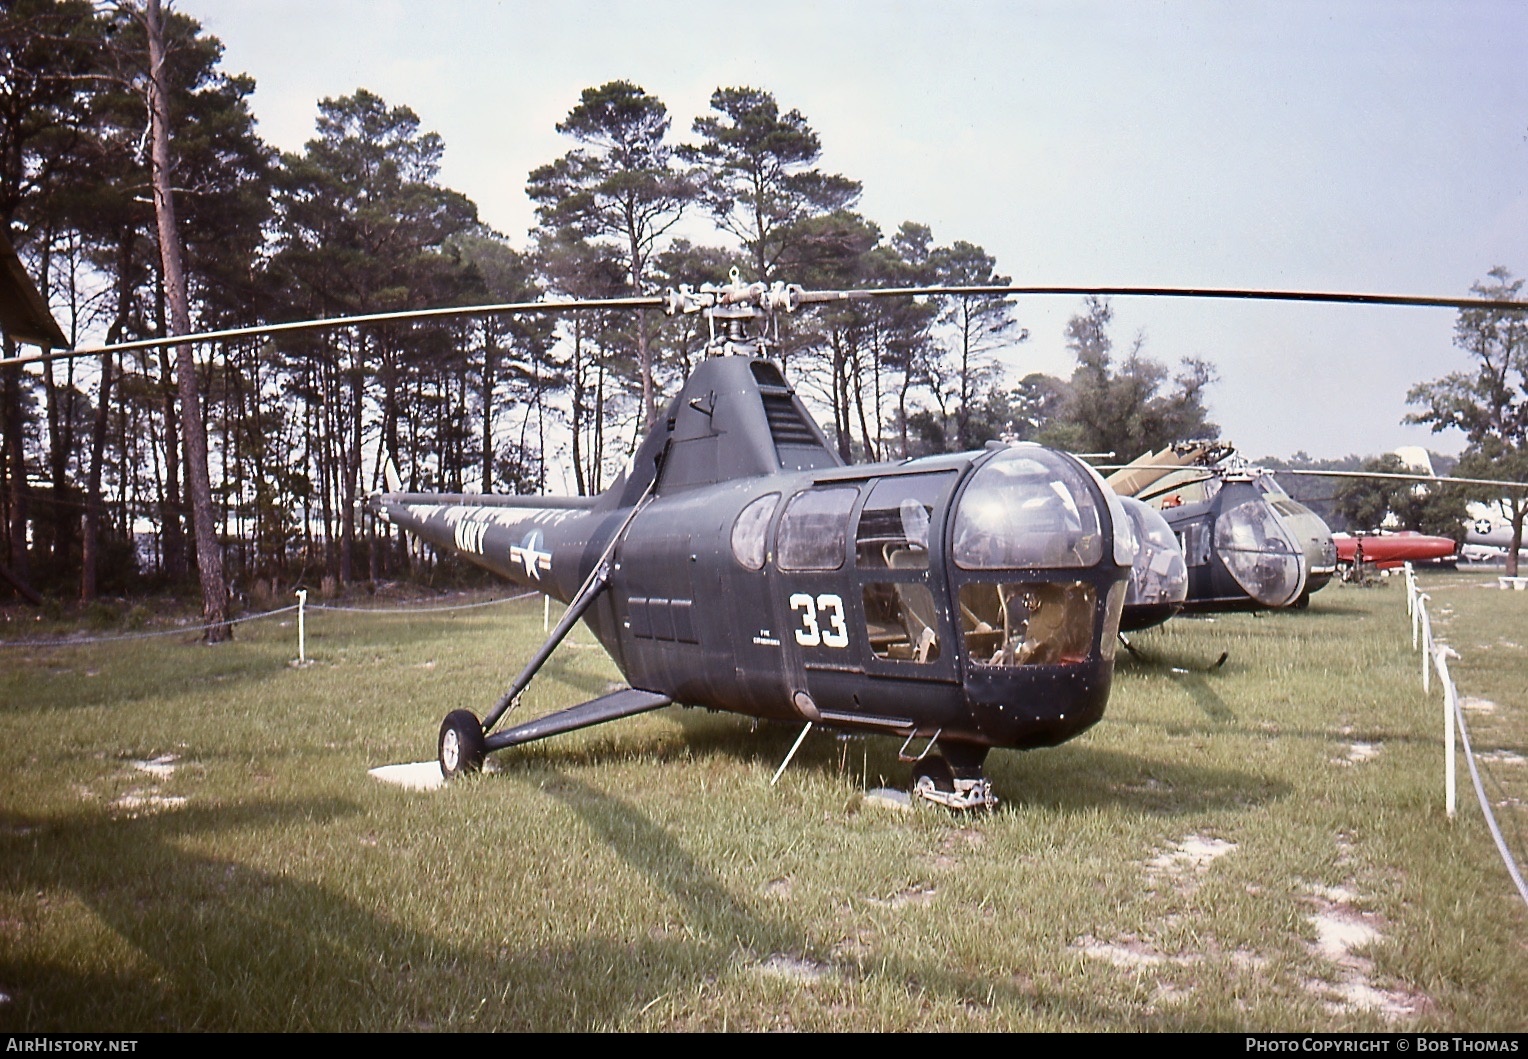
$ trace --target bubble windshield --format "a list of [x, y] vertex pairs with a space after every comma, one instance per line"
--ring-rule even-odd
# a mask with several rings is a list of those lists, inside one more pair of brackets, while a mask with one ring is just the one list
[[1143, 502], [1132, 497], [1121, 497], [1121, 503], [1127, 517], [1133, 527], [1138, 549], [1129, 579], [1126, 606], [1183, 603], [1187, 594], [1187, 568], [1182, 551], [1170, 527], [1160, 513]]
[[1085, 473], [1063, 455], [1032, 445], [1018, 445], [1000, 452], [979, 468], [960, 498], [953, 528], [952, 553], [957, 566], [968, 570], [1081, 568], [1096, 565], [1104, 556], [1104, 536], [1098, 501]]
[[1277, 515], [1261, 498], [1252, 498], [1225, 509], [1215, 521], [1215, 548], [1233, 577], [1254, 600], [1266, 606], [1278, 607], [1293, 602], [1304, 588], [1305, 574], [1303, 551], [1297, 547], [1285, 531]]

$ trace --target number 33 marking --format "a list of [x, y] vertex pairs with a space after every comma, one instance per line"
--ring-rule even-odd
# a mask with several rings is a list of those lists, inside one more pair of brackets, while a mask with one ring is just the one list
[[814, 597], [806, 593], [798, 593], [790, 596], [789, 604], [792, 611], [801, 611], [801, 627], [795, 630], [795, 641], [802, 646], [816, 646], [821, 645], [834, 648], [848, 647], [849, 637], [842, 600], [837, 594], [825, 594]]

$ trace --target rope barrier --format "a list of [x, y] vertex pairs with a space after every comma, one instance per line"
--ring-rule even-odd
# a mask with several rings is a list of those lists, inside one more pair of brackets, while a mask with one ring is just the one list
[[221, 623], [210, 623], [143, 632], [94, 637], [74, 637], [50, 640], [0, 640], [0, 648], [21, 647], [29, 648], [83, 646], [204, 632], [213, 628], [255, 621], [304, 609], [329, 611], [338, 613], [403, 615], [408, 614], [430, 614], [482, 608], [530, 598], [540, 594], [536, 592], [527, 592], [486, 601], [439, 606], [393, 607], [350, 607], [325, 604], [306, 604], [305, 601], [268, 611], [231, 618]]
[[329, 611], [343, 613], [381, 614], [421, 614], [473, 609], [492, 606], [533, 597], [542, 594], [532, 591], [492, 600], [465, 604], [437, 606], [397, 607], [349, 607], [324, 604], [310, 604], [307, 609]]
[[1456, 694], [1452, 696], [1457, 719], [1457, 726], [1465, 752], [1465, 758], [1479, 802], [1483, 809], [1486, 821], [1494, 842], [1523, 901], [1528, 905], [1528, 884], [1524, 880], [1506, 843], [1485, 792], [1475, 757], [1472, 750], [1462, 709]]
[[192, 626], [184, 626], [168, 629], [101, 637], [77, 637], [55, 640], [26, 640], [0, 641], [0, 647], [50, 647], [88, 645], [180, 635], [248, 622], [298, 610], [297, 604], [270, 611], [228, 619], [219, 623], [210, 623]]
[[1429, 660], [1436, 669], [1444, 692], [1445, 741], [1446, 747], [1445, 776], [1447, 816], [1451, 819], [1456, 815], [1455, 732], [1462, 745], [1477, 799], [1496, 847], [1522, 900], [1528, 905], [1528, 887], [1512, 853], [1507, 845], [1485, 791], [1468, 733], [1466, 719], [1456, 687], [1448, 668], [1448, 657], [1459, 657], [1450, 647], [1434, 640], [1426, 603], [1429, 597], [1418, 588], [1412, 566], [1408, 563], [1405, 568], [1408, 607], [1413, 619], [1413, 647], [1422, 649], [1424, 693], [1428, 690]]

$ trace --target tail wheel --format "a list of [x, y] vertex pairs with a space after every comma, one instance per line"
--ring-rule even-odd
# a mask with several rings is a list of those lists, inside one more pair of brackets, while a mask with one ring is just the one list
[[482, 724], [470, 710], [457, 710], [447, 715], [441, 726], [438, 743], [438, 758], [443, 776], [448, 780], [464, 773], [474, 773], [481, 770], [486, 754]]

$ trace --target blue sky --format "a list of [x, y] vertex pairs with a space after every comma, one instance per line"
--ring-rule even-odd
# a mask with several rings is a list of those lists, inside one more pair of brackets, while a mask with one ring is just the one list
[[[456, 0], [180, 0], [174, 5], [224, 41], [225, 68], [257, 79], [252, 105], [266, 140], [295, 151], [313, 134], [317, 100], [366, 88], [414, 110], [447, 144], [442, 181], [475, 199], [484, 219], [522, 245], [534, 214], [523, 192], [526, 173], [570, 148], [554, 129], [587, 86], [630, 79], [666, 102], [681, 139], [717, 86], [754, 85], [803, 113], [823, 140], [823, 167], [864, 182], [860, 210], [889, 233], [905, 219], [930, 224], [937, 242], [979, 242], [1017, 282], [1030, 284], [1278, 287], [1462, 296], [1496, 264], [1528, 276], [1528, 4], [1506, 1], [1437, 3], [1281, 2], [850, 2], [734, 4]], [[1208, 397], [1225, 436], [1249, 455], [1378, 453], [1408, 443], [1454, 453], [1463, 439], [1400, 425], [1409, 386], [1469, 366], [1452, 344], [1453, 314], [1445, 310], [1115, 300], [1115, 348], [1144, 333], [1146, 354], [1173, 364], [1184, 355], [1208, 358], [1221, 376]], [[1013, 372], [1070, 372], [1062, 329], [1081, 304], [1071, 299], [1029, 299], [1017, 313], [1033, 337], [1006, 357]]]

